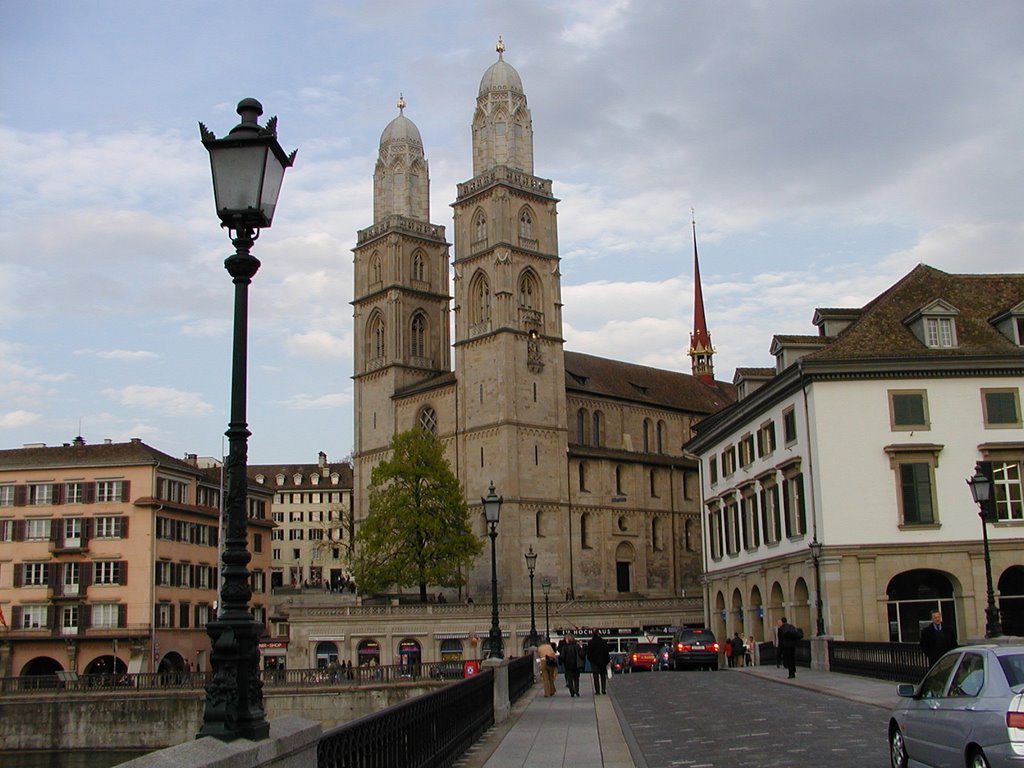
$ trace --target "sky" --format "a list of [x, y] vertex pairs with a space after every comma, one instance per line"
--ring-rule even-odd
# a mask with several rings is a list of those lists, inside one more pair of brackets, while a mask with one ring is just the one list
[[249, 463], [314, 463], [320, 450], [336, 461], [353, 451], [352, 251], [358, 230], [372, 225], [372, 177], [381, 131], [396, 114], [399, 93], [423, 138], [431, 176], [431, 222], [450, 227], [457, 184], [472, 178], [470, 125], [481, 75], [496, 59], [497, 38], [522, 79], [534, 125], [535, 175], [553, 180], [558, 206], [566, 349], [688, 373], [693, 309], [691, 216], [695, 218], [704, 296], [717, 378], [730, 382], [737, 366], [769, 366], [772, 335], [812, 333], [815, 307], [860, 307], [922, 262], [951, 273], [1024, 272], [1024, 2], [961, 3], [877, 0], [459, 0], [319, 1], [0, 0], [0, 448], [138, 438], [171, 456], [224, 454], [230, 391], [232, 284], [222, 264], [232, 249], [214, 213], [208, 156], [199, 139], [199, 120], [221, 137], [239, 121], [233, 109], [243, 97], [260, 99], [286, 150], [299, 149], [295, 165], [286, 175], [275, 219], [252, 250], [263, 264], [250, 289], [248, 405]]

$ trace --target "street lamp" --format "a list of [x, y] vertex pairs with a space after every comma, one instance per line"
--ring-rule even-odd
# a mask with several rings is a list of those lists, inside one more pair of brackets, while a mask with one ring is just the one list
[[491, 542], [492, 577], [491, 581], [492, 605], [492, 619], [489, 634], [489, 649], [488, 658], [503, 659], [502, 646], [502, 636], [498, 618], [498, 608], [496, 562], [496, 546], [497, 528], [503, 497], [496, 496], [493, 481], [490, 482], [488, 495], [481, 498], [486, 521], [489, 526], [489, 535]]
[[809, 545], [815, 572], [816, 596], [816, 609], [817, 613], [816, 624], [816, 632], [817, 636], [824, 636], [825, 632], [823, 610], [823, 603], [821, 591], [820, 562], [823, 546], [822, 542], [820, 542], [815, 538]]
[[548, 611], [549, 603], [549, 596], [551, 589], [551, 583], [549, 577], [544, 577], [541, 583], [541, 587], [545, 602], [545, 636], [546, 642], [550, 642], [549, 615]]
[[987, 528], [987, 524], [996, 518], [993, 508], [993, 464], [988, 461], [980, 461], [976, 463], [974, 476], [966, 481], [970, 488], [973, 499], [979, 507], [979, 515], [982, 524], [984, 561], [986, 573], [987, 601], [986, 610], [986, 638], [1000, 637], [1003, 633], [998, 609], [995, 603]]
[[287, 156], [277, 140], [275, 117], [263, 128], [256, 123], [263, 106], [254, 99], [243, 99], [236, 109], [242, 121], [220, 140], [200, 122], [201, 141], [210, 154], [216, 210], [237, 251], [224, 261], [235, 286], [231, 378], [230, 417], [228, 430], [229, 454], [225, 462], [227, 475], [226, 532], [221, 560], [222, 598], [216, 618], [206, 624], [212, 647], [211, 656], [212, 677], [206, 686], [207, 694], [202, 727], [197, 737], [212, 736], [227, 742], [240, 738], [259, 740], [269, 736], [269, 724], [265, 717], [259, 667], [258, 637], [264, 627], [252, 617], [248, 605], [252, 595], [247, 544], [247, 448], [246, 397], [248, 286], [261, 264], [249, 251], [262, 229], [271, 226], [284, 173], [292, 165], [296, 153]]
[[538, 642], [535, 620], [534, 583], [535, 568], [538, 554], [533, 551], [532, 545], [530, 545], [528, 552], [524, 555], [527, 565], [530, 583], [530, 609], [531, 625], [529, 642], [531, 647], [537, 648]]

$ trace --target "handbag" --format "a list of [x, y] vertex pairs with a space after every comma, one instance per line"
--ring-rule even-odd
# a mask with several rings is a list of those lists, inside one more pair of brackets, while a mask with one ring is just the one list
[[545, 659], [546, 666], [550, 668], [558, 668], [558, 663], [554, 657], [548, 656]]

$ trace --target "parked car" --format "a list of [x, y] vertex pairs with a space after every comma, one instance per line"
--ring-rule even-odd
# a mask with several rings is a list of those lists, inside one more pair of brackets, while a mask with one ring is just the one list
[[627, 660], [627, 654], [620, 652], [611, 652], [609, 666], [613, 673], [622, 673], [628, 671]]
[[711, 670], [717, 670], [719, 666], [719, 653], [720, 647], [712, 631], [706, 628], [683, 628], [676, 633], [673, 643], [673, 658], [674, 668], [678, 670], [688, 667], [705, 668]]
[[929, 670], [919, 685], [902, 684], [896, 689], [902, 699], [892, 713], [888, 730], [890, 757], [892, 768], [955, 766], [974, 768], [999, 768], [1024, 764], [1024, 645], [993, 645], [967, 646], [948, 652]]
[[660, 647], [657, 643], [637, 643], [629, 653], [627, 660], [630, 672], [639, 670], [652, 671], [657, 661], [657, 657]]

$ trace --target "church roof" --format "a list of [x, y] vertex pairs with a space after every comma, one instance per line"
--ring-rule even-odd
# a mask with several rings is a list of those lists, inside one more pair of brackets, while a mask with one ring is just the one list
[[608, 359], [587, 354], [565, 351], [566, 387], [567, 392], [607, 397], [674, 409], [707, 414], [716, 412], [735, 401], [735, 387], [731, 384], [719, 381], [705, 383], [692, 375]]
[[400, 96], [397, 105], [401, 113], [387, 125], [381, 134], [380, 143], [382, 149], [387, 142], [396, 141], [412, 142], [422, 147], [422, 141], [420, 133], [416, 125], [408, 118], [404, 116], [404, 110], [405, 104], [404, 97]]
[[503, 60], [504, 45], [500, 40], [497, 47], [499, 59], [488, 68], [481, 79], [479, 90], [479, 96], [483, 96], [492, 91], [511, 91], [521, 94], [525, 94], [521, 79], [516, 69]]

